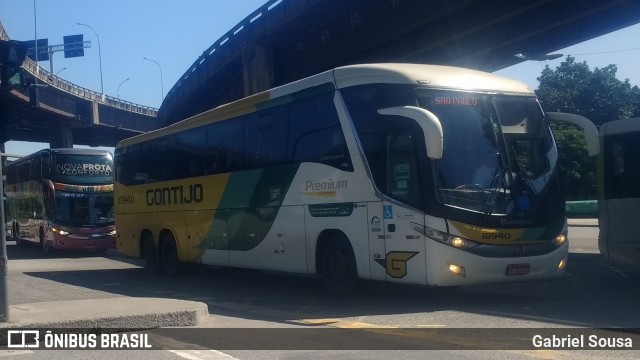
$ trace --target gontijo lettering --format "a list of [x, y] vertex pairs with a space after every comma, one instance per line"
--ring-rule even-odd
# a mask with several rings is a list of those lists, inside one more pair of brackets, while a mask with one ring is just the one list
[[203, 201], [204, 196], [204, 192], [202, 184], [195, 184], [193, 185], [189, 185], [187, 189], [185, 186], [176, 186], [151, 189], [146, 192], [146, 205], [152, 206], [182, 204], [199, 203]]

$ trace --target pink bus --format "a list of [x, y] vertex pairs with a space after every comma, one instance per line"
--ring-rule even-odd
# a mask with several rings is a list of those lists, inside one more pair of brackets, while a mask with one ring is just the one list
[[7, 230], [18, 246], [22, 246], [26, 241], [38, 243], [46, 253], [53, 249], [94, 249], [102, 253], [115, 246], [115, 222], [113, 206], [113, 158], [110, 152], [104, 150], [86, 149], [45, 149], [7, 164], [5, 168], [6, 180], [6, 220]]

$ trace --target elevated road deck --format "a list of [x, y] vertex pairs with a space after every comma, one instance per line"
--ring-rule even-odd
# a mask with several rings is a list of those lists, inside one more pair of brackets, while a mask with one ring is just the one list
[[[24, 89], [0, 90], [0, 144], [12, 140], [50, 143], [52, 147], [71, 147], [75, 144], [94, 146], [114, 146], [119, 140], [152, 130], [159, 127], [157, 119], [157, 109], [120, 100], [79, 86], [56, 76], [40, 67], [28, 57], [23, 64], [23, 71], [27, 85]], [[0, 40], [10, 40], [0, 22]]]
[[501, 0], [294, 0], [270, 0], [206, 49], [170, 90], [160, 108], [159, 117], [164, 124], [169, 124], [233, 100], [339, 66], [357, 63], [386, 62], [412, 62], [460, 66], [489, 71], [495, 71], [525, 60], [514, 55], [523, 54], [534, 59], [555, 51], [640, 22], [640, 1], [616, 0], [537, 0], [523, 1]]

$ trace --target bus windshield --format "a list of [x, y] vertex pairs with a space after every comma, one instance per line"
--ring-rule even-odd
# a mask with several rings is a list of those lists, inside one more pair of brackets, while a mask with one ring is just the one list
[[93, 155], [71, 154], [55, 154], [53, 158], [52, 177], [58, 182], [73, 184], [113, 183], [113, 158], [109, 155], [99, 156]]
[[[550, 128], [537, 99], [533, 96], [505, 95], [490, 93], [443, 90], [407, 85], [373, 84], [341, 90], [355, 126], [373, 178], [378, 189], [384, 194], [413, 207], [423, 209], [428, 213], [473, 221], [473, 217], [496, 215], [500, 224], [528, 224], [550, 218], [559, 219], [564, 213], [564, 200], [560, 186], [557, 151]], [[422, 131], [415, 121], [399, 116], [393, 118], [378, 114], [379, 109], [399, 106], [418, 106], [431, 112], [439, 119], [443, 133], [443, 151], [441, 159], [427, 159], [423, 140], [420, 151], [417, 140], [423, 138]], [[403, 148], [397, 140], [400, 135], [404, 136]]]
[[437, 199], [441, 204], [489, 214], [516, 215], [531, 215], [537, 212], [535, 207], [545, 202], [541, 199], [558, 196], [557, 178], [554, 174], [557, 168], [558, 156], [551, 133], [537, 100], [531, 97], [497, 96], [464, 93], [438, 92], [424, 96], [421, 90], [418, 97], [419, 104], [435, 114], [440, 120], [444, 135], [443, 159], [433, 160], [433, 173]]
[[56, 191], [55, 196], [55, 222], [63, 225], [79, 227], [98, 227], [112, 225], [115, 221], [113, 205], [113, 192], [99, 193], [84, 193], [64, 191]]

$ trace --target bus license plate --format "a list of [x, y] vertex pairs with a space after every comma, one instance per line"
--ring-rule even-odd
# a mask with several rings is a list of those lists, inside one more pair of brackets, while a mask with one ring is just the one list
[[511, 264], [507, 266], [506, 271], [506, 275], [508, 276], [512, 276], [525, 275], [530, 273], [530, 264], [526, 263], [522, 264]]

